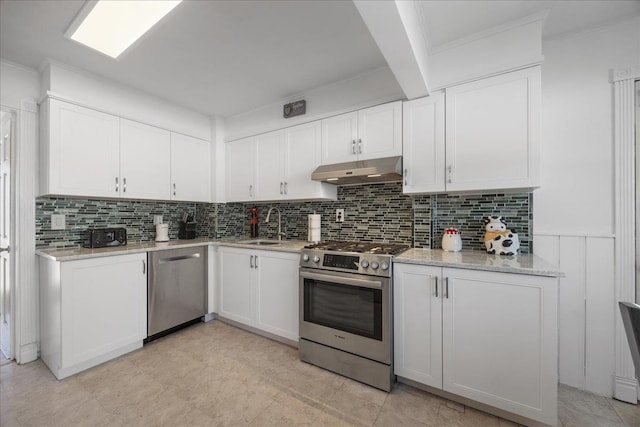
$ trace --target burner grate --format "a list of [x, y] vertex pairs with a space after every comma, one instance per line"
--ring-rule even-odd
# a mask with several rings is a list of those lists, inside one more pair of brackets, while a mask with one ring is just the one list
[[395, 255], [409, 248], [409, 245], [388, 243], [362, 242], [340, 241], [327, 241], [305, 246], [305, 249], [316, 249], [329, 251], [362, 253], [386, 255]]

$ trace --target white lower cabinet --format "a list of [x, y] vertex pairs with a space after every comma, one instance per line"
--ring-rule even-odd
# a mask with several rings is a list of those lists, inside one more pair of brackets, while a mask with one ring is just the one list
[[551, 425], [557, 424], [557, 278], [548, 277], [404, 264], [394, 264], [394, 359], [396, 375], [516, 415], [515, 420], [522, 421], [521, 417]]
[[141, 347], [147, 334], [147, 253], [141, 253], [61, 262], [40, 258], [40, 276], [41, 280], [40, 301], [41, 358], [59, 380]]
[[220, 316], [280, 337], [298, 342], [298, 272], [299, 254], [286, 252], [255, 250], [220, 246], [219, 251], [220, 296], [218, 312]]

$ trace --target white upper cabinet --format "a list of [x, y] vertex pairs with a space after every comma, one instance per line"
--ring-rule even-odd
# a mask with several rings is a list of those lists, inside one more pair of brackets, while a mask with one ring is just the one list
[[119, 153], [119, 118], [114, 116], [53, 99], [46, 99], [41, 107], [41, 181], [40, 190], [41, 194], [53, 194], [77, 196], [116, 197], [120, 196]]
[[254, 200], [258, 201], [306, 199], [336, 199], [336, 187], [329, 184], [312, 181], [311, 174], [320, 165], [321, 145], [321, 128], [320, 121], [313, 122], [259, 135], [254, 137], [227, 143], [226, 147], [227, 165], [227, 202]]
[[405, 102], [403, 104], [403, 190], [404, 194], [440, 192], [445, 191], [445, 98], [444, 93], [440, 92], [427, 97]]
[[210, 162], [209, 143], [210, 142], [171, 132], [171, 200], [187, 201], [208, 202], [210, 197], [210, 190], [209, 185], [210, 181], [209, 166]]
[[225, 144], [226, 158], [226, 201], [231, 202], [252, 201], [255, 193], [253, 188], [254, 174], [254, 138], [247, 138]]
[[351, 161], [402, 155], [402, 103], [398, 101], [337, 116], [322, 120], [322, 164], [331, 164]]
[[446, 89], [446, 169], [447, 191], [468, 191], [492, 189], [531, 188], [539, 186], [539, 139], [541, 95], [540, 68], [534, 67], [451, 87]]
[[120, 123], [120, 162], [121, 190], [120, 194], [124, 197], [143, 199], [153, 199], [166, 200], [170, 199], [170, 170], [171, 166], [170, 147], [170, 132], [162, 129], [121, 118]]
[[167, 131], [163, 129], [118, 117], [49, 97], [41, 104], [40, 185], [40, 196], [49, 194], [75, 196], [165, 200], [210, 201], [209, 142]]

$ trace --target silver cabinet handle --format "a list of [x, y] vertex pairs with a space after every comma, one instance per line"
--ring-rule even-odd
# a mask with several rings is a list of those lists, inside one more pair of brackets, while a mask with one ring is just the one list
[[283, 182], [280, 182], [280, 193], [281, 195], [284, 194], [283, 189]]
[[358, 139], [358, 153], [362, 153], [362, 140], [360, 139]]
[[435, 282], [435, 296], [437, 299], [438, 295], [438, 277], [436, 276], [434, 276]]
[[355, 139], [353, 140], [352, 141], [352, 154], [356, 154], [356, 143]]
[[449, 299], [449, 279], [447, 276], [445, 279], [445, 298]]
[[253, 261], [254, 257], [252, 254], [250, 257], [250, 268], [252, 268], [253, 270], [254, 266]]
[[452, 182], [452, 166], [450, 163], [448, 166], [448, 183], [451, 184]]
[[143, 270], [142, 269], [143, 274], [146, 274], [146, 264], [145, 260], [142, 260], [142, 264]]
[[126, 178], [127, 177], [123, 178], [123, 192], [126, 192]]
[[404, 185], [407, 186], [408, 186], [407, 175], [408, 177], [408, 171], [405, 167], [404, 172]]
[[257, 269], [258, 267], [258, 257], [256, 254], [254, 257], [254, 268]]
[[118, 177], [115, 177], [115, 192], [118, 193], [119, 191], [119, 184], [118, 186], [119, 180], [118, 182]]
[[176, 193], [176, 184], [174, 181], [173, 186], [173, 194], [175, 197]]
[[284, 182], [284, 193], [285, 195], [288, 194], [288, 183], [286, 182]]
[[249, 185], [249, 197], [253, 197], [253, 185]]

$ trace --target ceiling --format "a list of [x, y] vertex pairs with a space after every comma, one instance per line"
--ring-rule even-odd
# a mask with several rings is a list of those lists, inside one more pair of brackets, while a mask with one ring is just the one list
[[[292, 1], [184, 1], [117, 61], [67, 39], [62, 36], [84, 3], [76, 0], [13, 1], [0, 0], [0, 58], [37, 69], [47, 57], [144, 91], [207, 115], [231, 116], [288, 98], [309, 89], [350, 78], [385, 65], [385, 61], [353, 3], [349, 0], [337, 1], [302, 0]], [[418, 7], [428, 28], [431, 47], [435, 49], [455, 40], [546, 9], [551, 10], [544, 31], [545, 37], [553, 37], [598, 26], [640, 14], [640, 1], [422, 1]]]

